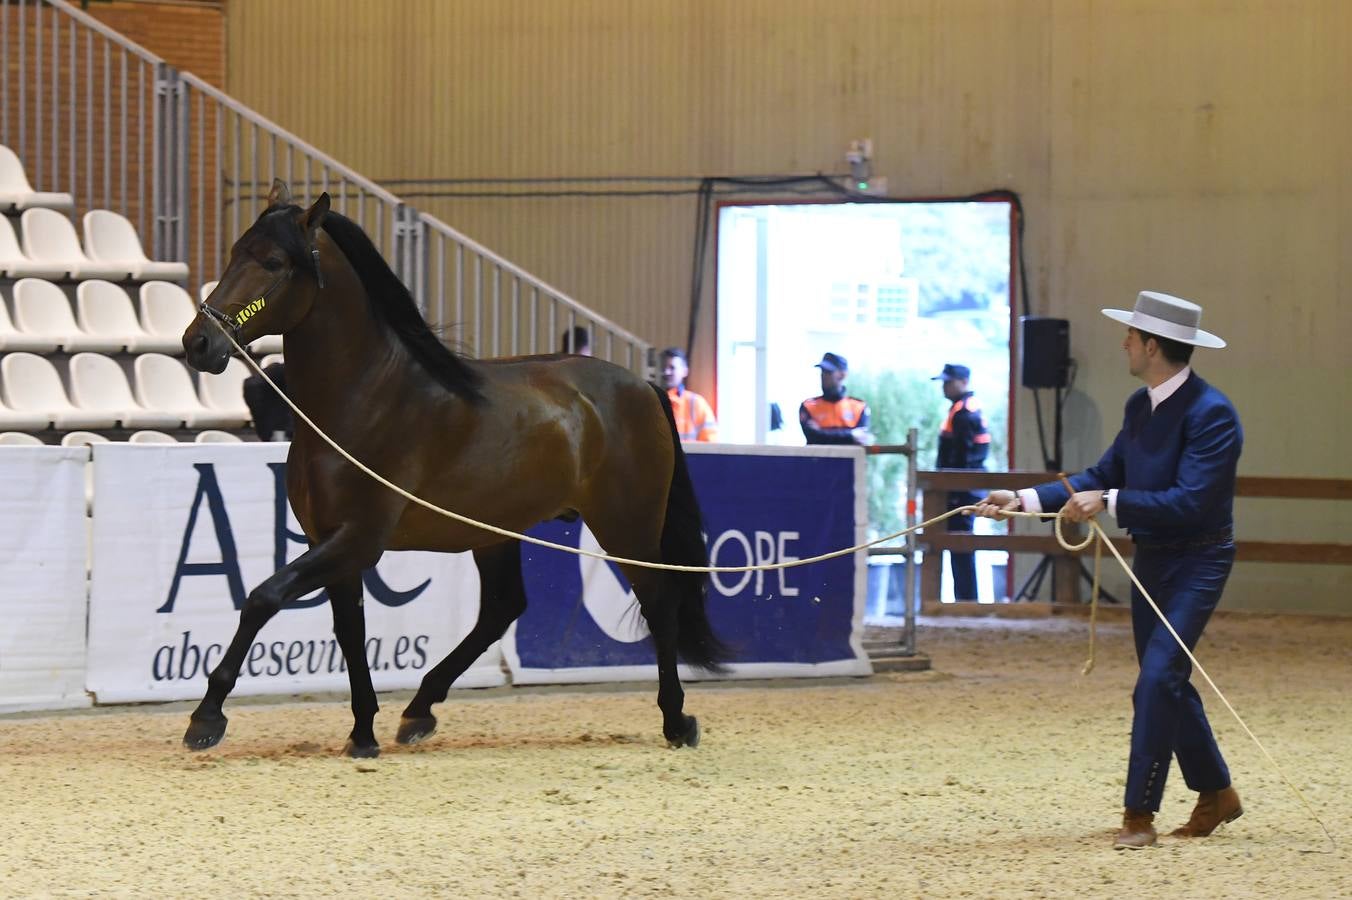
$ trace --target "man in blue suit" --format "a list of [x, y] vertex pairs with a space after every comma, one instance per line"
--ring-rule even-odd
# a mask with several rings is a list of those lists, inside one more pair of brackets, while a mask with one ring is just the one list
[[[1237, 465], [1243, 438], [1239, 417], [1228, 399], [1189, 368], [1194, 347], [1224, 348], [1225, 341], [1199, 328], [1202, 308], [1185, 300], [1154, 292], [1141, 292], [1132, 311], [1105, 309], [1102, 313], [1129, 326], [1124, 343], [1131, 373], [1146, 383], [1127, 400], [1121, 432], [1097, 464], [1069, 478], [1074, 494], [1055, 481], [1019, 492], [994, 491], [979, 505], [978, 514], [998, 518], [1003, 511], [1056, 511], [1064, 507], [1067, 520], [1084, 522], [1105, 510], [1129, 531], [1136, 546], [1133, 570], [1190, 651], [1195, 647], [1220, 597], [1234, 560], [1233, 511]], [[1115, 840], [1116, 849], [1137, 849], [1155, 844], [1154, 814], [1158, 811], [1172, 756], [1177, 756], [1185, 781], [1200, 797], [1188, 823], [1171, 833], [1178, 837], [1203, 837], [1242, 814], [1240, 800], [1210, 728], [1198, 692], [1190, 682], [1191, 662], [1139, 592], [1133, 587], [1132, 622], [1140, 673], [1133, 694], [1134, 712], [1122, 827]]]

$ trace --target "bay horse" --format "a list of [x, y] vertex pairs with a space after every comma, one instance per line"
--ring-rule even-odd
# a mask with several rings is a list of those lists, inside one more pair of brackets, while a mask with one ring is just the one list
[[[417, 496], [468, 517], [519, 532], [547, 519], [580, 516], [609, 553], [633, 559], [693, 566], [708, 565], [701, 517], [666, 393], [621, 367], [590, 357], [558, 355], [477, 361], [450, 349], [428, 328], [412, 297], [359, 226], [331, 209], [327, 192], [307, 209], [295, 204], [284, 182], [275, 181], [266, 208], [235, 244], [219, 283], [182, 336], [188, 363], [199, 371], [221, 373], [233, 351], [223, 327], [242, 345], [264, 334], [283, 334], [288, 395], [316, 424], [362, 463]], [[434, 732], [433, 705], [445, 700], [450, 686], [526, 609], [519, 542], [439, 516], [393, 492], [353, 466], [298, 418], [286, 468], [287, 496], [311, 547], [248, 593], [233, 640], [215, 668], [183, 738], [189, 750], [214, 747], [226, 732], [223, 702], [234, 686], [249, 647], [265, 623], [289, 602], [326, 587], [337, 640], [349, 671], [354, 724], [344, 752], [356, 758], [379, 755], [372, 721], [378, 708], [366, 657], [361, 572], [388, 550], [472, 551], [481, 579], [480, 613], [469, 635], [428, 673], [402, 715], [396, 741], [413, 744]], [[696, 718], [685, 715], [676, 659], [715, 672], [728, 654], [710, 627], [705, 608], [708, 576], [623, 566], [655, 645], [664, 736], [671, 747], [697, 746], [700, 733]]]

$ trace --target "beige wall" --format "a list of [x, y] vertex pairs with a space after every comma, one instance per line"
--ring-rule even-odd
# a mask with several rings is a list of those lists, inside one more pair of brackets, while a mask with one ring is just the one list
[[[232, 94], [377, 180], [681, 176], [687, 181], [548, 185], [576, 189], [692, 188], [699, 176], [840, 172], [849, 139], [872, 136], [877, 166], [898, 197], [952, 196], [1002, 186], [1024, 197], [1033, 313], [1069, 317], [1081, 378], [1067, 415], [1069, 464], [1090, 463], [1118, 425], [1122, 400], [1134, 386], [1117, 349], [1122, 329], [1096, 313], [1102, 305], [1129, 305], [1139, 288], [1166, 290], [1204, 303], [1206, 325], [1231, 340], [1232, 350], [1199, 354], [1198, 368], [1233, 397], [1247, 424], [1246, 474], [1352, 477], [1349, 352], [1352, 324], [1352, 5], [1341, 0], [689, 0], [678, 2], [477, 0], [229, 0], [227, 81]], [[688, 319], [694, 197], [447, 199], [415, 194], [413, 201], [655, 343], [683, 343]], [[1352, 570], [1248, 566], [1236, 601], [1319, 606], [1352, 588]], [[1250, 504], [1245, 536], [1352, 541], [1352, 510]], [[1039, 464], [1029, 392], [1018, 391], [1017, 465]], [[696, 346], [693, 386], [709, 387], [711, 347]], [[517, 183], [454, 185], [457, 190], [516, 192], [542, 186]], [[706, 293], [700, 337], [710, 338], [712, 297]]]

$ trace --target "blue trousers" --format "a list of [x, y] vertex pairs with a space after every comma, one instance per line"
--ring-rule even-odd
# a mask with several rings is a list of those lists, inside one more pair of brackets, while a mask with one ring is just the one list
[[[1214, 791], [1230, 786], [1230, 775], [1208, 723], [1198, 691], [1189, 681], [1192, 664], [1138, 590], [1133, 587], [1132, 606], [1133, 631], [1140, 671], [1133, 695], [1134, 718], [1124, 806], [1135, 810], [1158, 811], [1172, 757], [1176, 755], [1186, 784], [1194, 791]], [[1193, 650], [1219, 600], [1235, 559], [1233, 543], [1181, 553], [1138, 547], [1132, 568], [1189, 650]]]
[[[975, 554], [971, 552], [964, 553], [949, 551], [949, 560], [953, 583], [955, 601], [974, 601], [978, 599], [978, 593], [975, 562]], [[946, 531], [951, 532], [972, 533], [974, 523], [974, 516], [966, 515], [950, 517], [946, 522]], [[949, 511], [981, 500], [978, 494], [966, 492], [950, 492], [947, 497]]]

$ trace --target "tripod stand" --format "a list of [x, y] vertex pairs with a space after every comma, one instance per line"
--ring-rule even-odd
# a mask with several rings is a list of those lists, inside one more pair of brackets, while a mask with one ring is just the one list
[[[1046, 467], [1050, 471], [1061, 472], [1063, 448], [1062, 413], [1065, 395], [1069, 393], [1069, 386], [1054, 388], [1053, 435], [1052, 455], [1046, 453], [1042, 412], [1038, 389], [1033, 389], [1039, 437], [1042, 442]], [[1017, 603], [1026, 598], [1030, 601], [1034, 600], [1054, 562], [1055, 557], [1045, 553], [1039, 562], [1024, 580], [1017, 591], [1010, 599], [1010, 603]], [[1092, 586], [1093, 576], [1086, 566], [1082, 558], [1076, 557], [1076, 563], [1081, 577]], [[1100, 585], [1099, 594], [1105, 602], [1117, 604], [1121, 601]]]
[[[1026, 597], [1030, 602], [1035, 600], [1036, 596], [1053, 564], [1054, 556], [1045, 554], [1025, 579], [1014, 596], [1010, 600], [1011, 604], [1022, 601]], [[1076, 560], [1081, 577], [1092, 586], [1094, 578], [1082, 559]], [[1100, 585], [1099, 590], [1100, 598], [1105, 602], [1115, 604], [1120, 603], [1119, 599]]]

